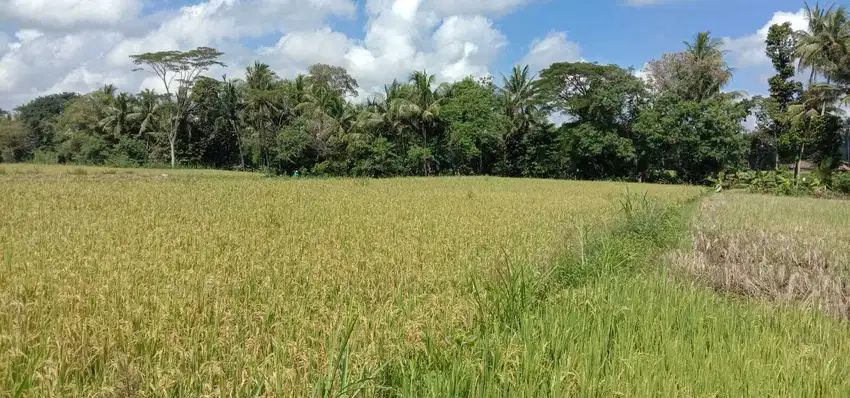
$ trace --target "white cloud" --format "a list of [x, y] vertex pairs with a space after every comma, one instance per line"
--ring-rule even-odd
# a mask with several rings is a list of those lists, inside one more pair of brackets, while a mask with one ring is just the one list
[[535, 39], [532, 43], [528, 52], [523, 59], [521, 64], [530, 66], [533, 71], [538, 71], [556, 62], [573, 62], [582, 61], [581, 52], [581, 48], [578, 44], [567, 40], [567, 32], [552, 32], [543, 39]]
[[[63, 34], [41, 35], [21, 30], [17, 35], [19, 41], [12, 43], [9, 51], [0, 58], [0, 93], [8, 92], [13, 94], [36, 93], [44, 92], [64, 80], [78, 69], [97, 64], [104, 48], [108, 48], [118, 42], [122, 37], [119, 33], [103, 31], [91, 31], [74, 34]], [[11, 107], [18, 104], [2, 103], [0, 107]], [[87, 87], [93, 88], [102, 84]]]
[[142, 5], [140, 0], [0, 0], [0, 20], [8, 19], [23, 23], [54, 28], [69, 28], [84, 25], [92, 26], [113, 25], [133, 18], [138, 15]]
[[39, 38], [43, 36], [43, 33], [37, 30], [33, 29], [24, 29], [15, 33], [15, 37], [21, 42], [25, 43]]
[[[495, 26], [491, 18], [510, 12], [536, 0], [366, 0], [365, 36], [361, 39], [352, 38], [327, 26], [328, 17], [352, 18], [357, 12], [355, 0], [197, 0], [190, 5], [143, 15], [143, 0], [0, 0], [0, 21], [10, 21], [18, 29], [13, 37], [0, 31], [0, 107], [11, 108], [39, 95], [64, 91], [90, 91], [107, 84], [115, 84], [121, 90], [133, 92], [146, 88], [160, 89], [155, 77], [134, 71], [129, 55], [150, 51], [211, 46], [223, 51], [228, 67], [209, 71], [209, 75], [217, 77], [225, 73], [233, 77], [243, 77], [245, 68], [256, 60], [268, 63], [283, 77], [292, 77], [318, 62], [343, 66], [359, 81], [362, 94], [374, 92], [394, 78], [405, 80], [411, 71], [425, 69], [443, 81], [486, 75], [507, 44], [506, 38]], [[557, 34], [552, 38], [543, 39], [532, 48], [535, 57], [543, 59], [547, 56], [570, 61], [580, 48]], [[251, 38], [276, 36], [272, 44], [258, 48], [248, 47]]]
[[371, 14], [363, 41], [356, 41], [327, 28], [306, 32], [299, 32], [286, 35], [273, 47], [261, 51], [282, 76], [290, 76], [299, 71], [304, 71], [308, 65], [317, 62], [332, 63], [345, 67], [360, 83], [362, 95], [379, 91], [382, 86], [394, 79], [405, 80], [411, 71], [424, 69], [437, 76], [439, 81], [454, 81], [469, 76], [482, 76], [490, 74], [489, 68], [507, 44], [505, 37], [493, 25], [492, 21], [481, 15], [455, 15], [442, 18], [433, 10], [433, 4], [427, 4], [419, 0], [375, 0], [366, 5]]
[[443, 15], [468, 14], [490, 14], [488, 13], [500, 14], [508, 12], [534, 1], [535, 0], [491, 0], [487, 1], [477, 0], [434, 0], [434, 9]]
[[329, 28], [325, 27], [317, 30], [293, 32], [285, 35], [272, 47], [263, 48], [258, 51], [266, 59], [270, 59], [270, 64], [285, 68], [277, 71], [282, 75], [287, 76], [303, 72], [310, 65], [316, 63], [322, 63], [334, 65], [346, 65], [346, 54], [353, 45], [352, 41], [344, 34], [333, 31]]
[[644, 64], [643, 68], [638, 69], [633, 72], [633, 75], [637, 77], [646, 83], [650, 82], [649, 81], [649, 73], [647, 69], [649, 65], [648, 64]]
[[434, 35], [434, 47], [437, 51], [432, 55], [431, 64], [440, 65], [439, 75], [446, 80], [459, 80], [471, 75], [479, 77], [489, 74], [488, 67], [506, 45], [506, 38], [497, 30], [493, 27], [492, 22], [481, 16], [465, 17], [454, 16], [446, 19]]
[[804, 30], [807, 26], [804, 10], [800, 10], [796, 13], [784, 12], [776, 12], [770, 20], [761, 28], [755, 33], [751, 35], [737, 38], [725, 38], [725, 48], [729, 51], [732, 59], [732, 65], [737, 68], [741, 68], [760, 65], [766, 65], [771, 62], [765, 54], [766, 48], [765, 43], [770, 27], [775, 24], [782, 24], [786, 22], [790, 22], [794, 30]]

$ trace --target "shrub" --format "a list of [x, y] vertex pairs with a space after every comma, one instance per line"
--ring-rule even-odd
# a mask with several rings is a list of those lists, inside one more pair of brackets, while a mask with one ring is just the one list
[[832, 189], [839, 193], [850, 195], [850, 173], [846, 172], [840, 173], [834, 175], [832, 179]]
[[88, 175], [88, 174], [87, 170], [79, 167], [72, 169], [67, 171], [67, 174], [70, 175]]
[[59, 163], [59, 156], [57, 152], [52, 151], [36, 150], [33, 155], [32, 163], [41, 164], [55, 164]]

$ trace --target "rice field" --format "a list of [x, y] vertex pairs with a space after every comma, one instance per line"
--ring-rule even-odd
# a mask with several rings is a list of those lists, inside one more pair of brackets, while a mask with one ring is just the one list
[[746, 296], [752, 296], [780, 303], [799, 302], [841, 318], [850, 320], [850, 286], [846, 283], [850, 275], [850, 201], [782, 197], [732, 193], [716, 196], [704, 201], [698, 215], [694, 237], [695, 251], [684, 256], [679, 262], [696, 279], [719, 290]]
[[[692, 280], [674, 277], [701, 249], [690, 242], [686, 215], [717, 202], [739, 203], [736, 196], [711, 197], [698, 206], [687, 203], [704, 192], [695, 187], [487, 178], [447, 178], [370, 180], [265, 179], [254, 174], [190, 170], [149, 170], [0, 164], [0, 267], [0, 396], [573, 396], [690, 396], [793, 395], [846, 396], [850, 391], [850, 331], [844, 323], [807, 307], [729, 295], [691, 274]], [[750, 223], [770, 224], [770, 216], [742, 209]], [[695, 221], [692, 234], [698, 236], [705, 222]], [[836, 218], [844, 209], [831, 210], [823, 217]]]
[[[4, 269], [0, 281], [0, 392], [26, 391], [36, 395], [101, 395], [132, 391], [148, 395], [248, 393], [261, 386], [266, 394], [304, 394], [325, 372], [340, 334], [354, 320], [351, 361], [358, 369], [377, 368], [381, 361], [422, 343], [426, 330], [450, 335], [473, 320], [468, 279], [490, 272], [501, 263], [547, 263], [579, 223], [601, 223], [612, 214], [613, 199], [623, 190], [623, 185], [473, 178], [374, 180], [261, 180], [222, 173], [135, 171], [131, 175], [95, 168], [21, 166], [27, 172], [1, 175], [0, 194], [4, 205], [0, 239]], [[675, 200], [694, 194], [691, 190], [674, 187], [650, 187], [651, 194]]]

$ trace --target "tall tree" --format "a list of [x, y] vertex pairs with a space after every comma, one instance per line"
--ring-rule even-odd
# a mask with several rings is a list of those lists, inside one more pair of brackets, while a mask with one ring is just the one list
[[754, 136], [758, 141], [758, 147], [767, 147], [773, 156], [773, 169], [779, 168], [783, 142], [789, 142], [787, 135], [792, 132], [788, 108], [799, 101], [802, 91], [802, 84], [794, 79], [796, 73], [795, 64], [796, 37], [790, 23], [775, 24], [770, 27], [766, 41], [766, 54], [770, 58], [777, 73], [768, 80], [769, 85], [770, 97], [761, 101], [759, 110], [757, 114], [758, 121], [756, 134]]
[[17, 119], [23, 122], [27, 129], [27, 134], [26, 143], [24, 151], [28, 156], [33, 151], [37, 149], [45, 149], [49, 150], [53, 149], [55, 142], [55, 131], [52, 123], [62, 114], [71, 101], [79, 96], [75, 93], [62, 93], [60, 94], [54, 94], [38, 97], [26, 104], [16, 108], [17, 114]]
[[542, 71], [539, 85], [551, 108], [573, 117], [574, 121], [565, 125], [561, 129], [565, 137], [565, 150], [578, 170], [579, 177], [596, 178], [603, 176], [614, 176], [623, 177], [638, 172], [637, 156], [632, 129], [640, 107], [646, 101], [646, 91], [643, 82], [630, 70], [623, 69], [615, 65], [602, 65], [587, 63], [556, 63]]
[[162, 82], [167, 98], [173, 103], [170, 108], [173, 113], [169, 118], [168, 136], [171, 166], [176, 167], [176, 143], [180, 129], [191, 110], [192, 104], [190, 97], [190, 90], [199, 76], [213, 66], [226, 66], [218, 59], [225, 54], [213, 48], [207, 47], [199, 47], [193, 50], [185, 51], [165, 51], [144, 53], [130, 56], [135, 64], [142, 67], [135, 70], [144, 70], [145, 68], [159, 77]]
[[253, 132], [254, 142], [256, 146], [255, 162], [269, 169], [274, 156], [271, 152], [275, 146], [275, 137], [288, 112], [285, 106], [279, 78], [276, 73], [272, 71], [269, 65], [261, 62], [256, 62], [253, 66], [248, 67], [246, 71], [245, 100], [245, 111], [247, 122]]
[[502, 108], [509, 121], [509, 126], [503, 138], [505, 149], [501, 167], [503, 173], [507, 175], [517, 177], [522, 175], [524, 170], [523, 159], [528, 150], [525, 146], [526, 138], [536, 126], [541, 125], [544, 116], [540, 109], [541, 101], [539, 94], [539, 88], [535, 81], [536, 77], [530, 74], [528, 65], [523, 67], [514, 66], [509, 76], [502, 76], [503, 85], [501, 89], [502, 99]]
[[445, 99], [448, 87], [444, 84], [434, 89], [435, 81], [435, 75], [430, 75], [425, 71], [415, 71], [409, 77], [409, 82], [412, 88], [410, 95], [405, 98], [398, 98], [394, 106], [398, 106], [398, 111], [414, 128], [420, 132], [422, 140], [422, 146], [415, 151], [413, 157], [421, 164], [424, 175], [429, 175], [431, 171], [431, 165], [433, 161], [433, 151], [429, 145], [429, 131], [436, 127], [440, 113], [440, 108]]
[[696, 35], [693, 42], [684, 42], [686, 46], [686, 51], [670, 54], [665, 54], [658, 60], [648, 62], [647, 72], [649, 85], [652, 91], [657, 94], [673, 94], [685, 100], [698, 102], [720, 94], [722, 89], [731, 79], [733, 70], [724, 60], [725, 53], [722, 49], [723, 40], [712, 38], [710, 32], [701, 32]]
[[722, 49], [724, 43], [722, 39], [711, 38], [711, 32], [699, 32], [692, 42], [685, 42], [687, 49], [685, 53], [688, 63], [687, 78], [688, 94], [689, 98], [698, 102], [716, 95], [720, 93], [722, 88], [731, 80], [732, 70], [724, 60], [725, 53]]
[[247, 139], [244, 126], [246, 104], [244, 98], [244, 86], [233, 80], [229, 80], [224, 75], [223, 82], [220, 88], [219, 97], [219, 118], [216, 122], [216, 128], [226, 130], [231, 130], [236, 142], [239, 155], [240, 169], [245, 169], [245, 162]]
[[840, 128], [840, 124], [832, 120], [828, 114], [836, 112], [839, 99], [850, 102], [850, 20], [847, 8], [843, 6], [823, 8], [817, 3], [813, 8], [806, 3], [805, 14], [807, 21], [807, 29], [797, 33], [796, 55], [800, 69], [809, 71], [809, 86], [803, 103], [793, 107], [790, 111], [803, 130], [802, 135], [807, 138], [799, 140], [799, 151], [795, 175], [799, 176], [799, 168], [805, 154], [806, 143], [817, 141], [832, 141]]
[[358, 83], [344, 68], [320, 63], [312, 65], [308, 68], [309, 78], [312, 84], [318, 86], [325, 86], [339, 96], [357, 96]]
[[120, 138], [125, 131], [128, 124], [136, 115], [132, 112], [133, 104], [133, 98], [126, 93], [122, 93], [115, 97], [110, 97], [104, 109], [105, 116], [99, 122], [100, 127], [111, 134], [116, 139]]
[[478, 175], [492, 172], [491, 166], [498, 155], [500, 150], [502, 135], [507, 126], [506, 118], [498, 112], [500, 98], [497, 94], [495, 86], [490, 79], [476, 80], [469, 77], [453, 85], [451, 92], [441, 110], [441, 116], [448, 130], [447, 151], [455, 173], [466, 174], [473, 171]]

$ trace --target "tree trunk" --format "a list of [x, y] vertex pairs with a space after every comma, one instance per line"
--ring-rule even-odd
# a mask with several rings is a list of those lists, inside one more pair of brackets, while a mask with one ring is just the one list
[[176, 164], [176, 160], [175, 145], [176, 137], [172, 136], [169, 140], [170, 146], [170, 152], [171, 168], [175, 168]]
[[804, 154], [805, 146], [804, 142], [801, 146], [797, 162], [795, 168], [794, 179], [799, 179], [801, 172], [801, 166]]
[[[421, 125], [421, 129], [423, 136], [424, 147], [427, 151], [428, 148], [427, 137], [427, 130], [424, 122]], [[423, 159], [423, 170], [425, 177], [429, 176], [429, 172], [428, 163], [427, 159]]]
[[[821, 117], [825, 116], [826, 108], [826, 99], [824, 95], [823, 102], [821, 112]], [[826, 84], [829, 85], [831, 82], [831, 78], [827, 76], [827, 80]]]
[[774, 170], [779, 170], [780, 165], [779, 148], [779, 140], [778, 135], [774, 130], [774, 140], [773, 144], [774, 148]]
[[245, 161], [243, 145], [241, 134], [240, 134], [235, 122], [231, 119], [231, 124], [234, 129], [234, 132], [236, 136], [236, 139], [239, 152], [240, 160], [241, 170], [245, 171]]

